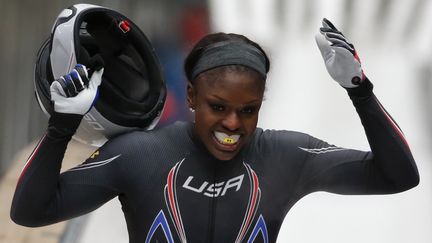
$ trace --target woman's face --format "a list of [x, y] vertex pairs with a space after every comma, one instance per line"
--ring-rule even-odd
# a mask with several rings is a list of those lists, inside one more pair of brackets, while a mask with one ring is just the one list
[[207, 75], [208, 71], [199, 76], [195, 81], [194, 85], [188, 84], [188, 100], [189, 106], [195, 110], [195, 125], [194, 129], [196, 134], [211, 154], [219, 160], [230, 160], [236, 155], [255, 131], [258, 119], [258, 113], [262, 103], [265, 86], [264, 81], [260, 80], [257, 75], [249, 71], [237, 72], [239, 71], [226, 71], [219, 75]]

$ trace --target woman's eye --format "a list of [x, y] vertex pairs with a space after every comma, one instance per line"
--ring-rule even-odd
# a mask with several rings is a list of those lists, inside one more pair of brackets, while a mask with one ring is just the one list
[[212, 109], [212, 110], [217, 111], [224, 111], [225, 107], [223, 105], [217, 104], [210, 104], [210, 105]]
[[245, 114], [250, 114], [254, 113], [256, 109], [254, 108], [256, 107], [246, 107], [242, 109], [241, 112]]

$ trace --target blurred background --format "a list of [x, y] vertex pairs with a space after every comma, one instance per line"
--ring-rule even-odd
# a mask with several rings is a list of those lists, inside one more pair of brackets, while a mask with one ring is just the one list
[[[365, 73], [375, 85], [375, 94], [402, 128], [417, 162], [421, 178], [420, 185], [412, 190], [395, 195], [375, 196], [342, 196], [325, 193], [314, 193], [300, 200], [287, 215], [280, 233], [278, 242], [315, 242], [432, 243], [432, 168], [431, 164], [432, 132], [432, 29], [431, 25], [432, 1], [422, 0], [209, 0], [106, 0], [87, 2], [112, 8], [128, 16], [145, 32], [154, 45], [160, 59], [169, 91], [161, 126], [180, 120], [188, 119], [189, 114], [185, 106], [185, 80], [182, 70], [183, 59], [194, 43], [206, 33], [219, 31], [241, 33], [258, 42], [268, 53], [272, 61], [265, 101], [260, 114], [259, 127], [292, 130], [305, 132], [339, 146], [365, 150], [369, 149], [361, 124], [347, 95], [328, 75], [314, 40], [322, 18], [327, 17], [354, 43], [362, 60]], [[61, 10], [79, 1], [59, 1], [1, 0], [0, 11], [3, 20], [0, 24], [0, 85], [0, 203], [0, 242], [10, 243], [57, 242], [62, 243], [129, 242], [118, 199], [113, 200], [91, 214], [55, 225], [32, 229], [15, 225], [9, 218], [10, 203], [19, 173], [36, 140], [42, 136], [47, 126], [47, 119], [39, 108], [34, 96], [33, 81], [33, 69], [38, 49], [49, 35], [52, 24]], [[74, 166], [84, 160], [94, 149], [72, 141], [67, 151], [64, 168]]]

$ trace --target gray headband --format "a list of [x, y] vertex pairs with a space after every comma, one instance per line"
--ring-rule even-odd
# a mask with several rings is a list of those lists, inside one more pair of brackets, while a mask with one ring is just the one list
[[199, 74], [203, 72], [217, 67], [229, 65], [242, 65], [250, 68], [256, 71], [262, 75], [266, 78], [266, 59], [263, 53], [258, 49], [252, 45], [237, 41], [223, 41], [208, 46], [202, 53], [200, 57], [192, 71], [191, 79], [194, 80]]

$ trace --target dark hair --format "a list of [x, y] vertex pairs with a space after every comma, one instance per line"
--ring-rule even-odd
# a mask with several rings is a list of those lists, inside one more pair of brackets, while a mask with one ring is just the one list
[[[185, 74], [189, 82], [193, 82], [192, 77], [192, 71], [197, 63], [203, 51], [208, 46], [220, 42], [229, 40], [233, 40], [252, 45], [256, 48], [261, 51], [265, 58], [265, 69], [267, 74], [270, 68], [270, 62], [268, 57], [265, 52], [261, 47], [261, 46], [242, 35], [231, 33], [227, 33], [219, 32], [215, 33], [209, 34], [204, 37], [199, 41], [198, 41], [188, 55], [185, 60], [184, 67]], [[247, 68], [245, 70], [253, 70]]]

